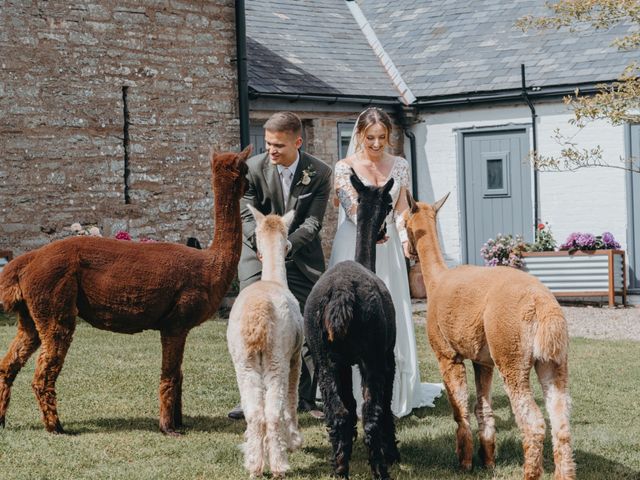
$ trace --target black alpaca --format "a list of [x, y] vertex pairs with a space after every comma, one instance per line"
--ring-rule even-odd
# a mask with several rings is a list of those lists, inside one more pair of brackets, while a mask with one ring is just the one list
[[392, 197], [388, 194], [393, 184], [392, 178], [382, 187], [366, 187], [353, 172], [350, 179], [359, 196], [355, 261], [344, 261], [329, 269], [319, 280], [309, 295], [304, 312], [306, 338], [317, 368], [329, 435], [333, 450], [333, 467], [335, 476], [347, 478], [353, 442], [357, 429], [356, 401], [353, 396], [351, 366], [357, 364], [361, 373], [364, 402], [362, 412], [365, 442], [369, 451], [369, 462], [374, 479], [389, 479], [388, 466], [400, 460], [396, 443], [394, 419], [391, 410], [392, 393], [395, 370], [394, 348], [396, 336], [395, 311], [387, 286], [375, 274], [376, 242], [384, 233], [385, 219], [392, 207]]

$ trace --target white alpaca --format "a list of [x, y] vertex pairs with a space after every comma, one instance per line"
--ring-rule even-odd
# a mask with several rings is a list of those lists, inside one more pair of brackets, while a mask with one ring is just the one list
[[265, 216], [253, 208], [249, 207], [256, 220], [256, 244], [263, 266], [261, 281], [254, 283], [241, 291], [230, 313], [227, 335], [228, 346], [235, 368], [242, 407], [247, 423], [244, 448], [245, 466], [252, 476], [261, 476], [267, 460], [274, 477], [282, 477], [289, 468], [287, 450], [293, 451], [301, 446], [302, 442], [297, 419], [298, 385], [301, 366], [301, 350], [303, 338], [303, 321], [298, 302], [287, 286], [285, 259], [288, 250], [287, 233], [294, 216], [293, 210], [282, 217], [275, 215]]

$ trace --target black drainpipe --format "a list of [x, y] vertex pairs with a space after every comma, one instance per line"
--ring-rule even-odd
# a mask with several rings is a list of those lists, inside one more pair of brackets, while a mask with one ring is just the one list
[[240, 131], [241, 148], [245, 148], [250, 142], [249, 119], [249, 102], [248, 85], [247, 62], [246, 32], [245, 4], [244, 0], [235, 0], [236, 35], [237, 61], [238, 88]]
[[400, 125], [403, 130], [405, 135], [410, 140], [410, 159], [411, 171], [414, 176], [412, 184], [412, 195], [415, 200], [418, 201], [418, 191], [417, 182], [415, 176], [417, 172], [417, 151], [415, 134], [411, 130], [410, 120], [408, 119], [403, 105], [397, 104], [395, 110], [400, 121]]
[[408, 125], [404, 126], [403, 124], [404, 134], [409, 138], [410, 144], [410, 151], [411, 159], [410, 157], [411, 171], [414, 176], [412, 184], [412, 195], [415, 201], [419, 201], [418, 197], [417, 178], [415, 178], [417, 171], [417, 154], [416, 141], [415, 134], [410, 130]]
[[532, 128], [534, 163], [534, 176], [533, 180], [534, 196], [534, 231], [536, 231], [539, 218], [539, 199], [538, 176], [538, 170], [535, 164], [535, 160], [538, 154], [537, 135], [537, 124], [536, 122], [537, 116], [535, 108], [531, 100], [528, 95], [526, 88], [525, 71], [525, 65], [521, 63], [522, 94], [525, 101], [531, 110]]

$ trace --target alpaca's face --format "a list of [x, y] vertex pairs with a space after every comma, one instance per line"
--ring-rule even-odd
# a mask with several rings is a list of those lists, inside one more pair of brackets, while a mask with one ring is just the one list
[[256, 238], [257, 256], [261, 261], [264, 256], [275, 257], [284, 257], [288, 252], [288, 247], [287, 238], [288, 230], [282, 218], [276, 215], [269, 215], [257, 223], [256, 230]]
[[248, 169], [246, 162], [252, 150], [252, 146], [250, 145], [238, 154], [227, 152], [219, 154], [214, 153], [211, 160], [214, 183], [222, 182], [226, 185], [235, 184], [239, 186], [235, 191], [239, 194], [238, 199], [245, 193], [247, 186], [246, 176]]
[[409, 241], [409, 252], [412, 256], [416, 254], [415, 242], [424, 235], [428, 231], [437, 229], [436, 218], [438, 212], [447, 200], [449, 193], [432, 205], [420, 202], [415, 202], [408, 191], [407, 194], [407, 201], [409, 208], [403, 214], [404, 221]]
[[265, 216], [261, 214], [255, 208], [250, 207], [256, 221], [256, 238], [257, 256], [262, 261], [263, 257], [276, 258], [285, 257], [289, 251], [290, 245], [288, 241], [288, 231], [293, 219], [295, 212], [292, 210], [282, 217], [273, 214]]
[[358, 204], [357, 213], [358, 219], [367, 219], [377, 233], [377, 240], [382, 240], [386, 233], [386, 227], [385, 220], [387, 216], [393, 208], [393, 200], [389, 192], [395, 183], [392, 177], [383, 187], [370, 186], [364, 185], [352, 168], [351, 182], [358, 194]]

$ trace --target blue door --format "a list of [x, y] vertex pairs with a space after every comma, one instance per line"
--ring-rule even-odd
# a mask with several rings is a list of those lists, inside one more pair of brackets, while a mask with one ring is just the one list
[[490, 238], [494, 238], [499, 233], [505, 234], [522, 235], [526, 241], [532, 241], [534, 228], [532, 201], [532, 166], [528, 160], [529, 148], [529, 137], [526, 129], [472, 132], [463, 134], [463, 149], [464, 209], [467, 262], [471, 264], [484, 265], [479, 249]]

